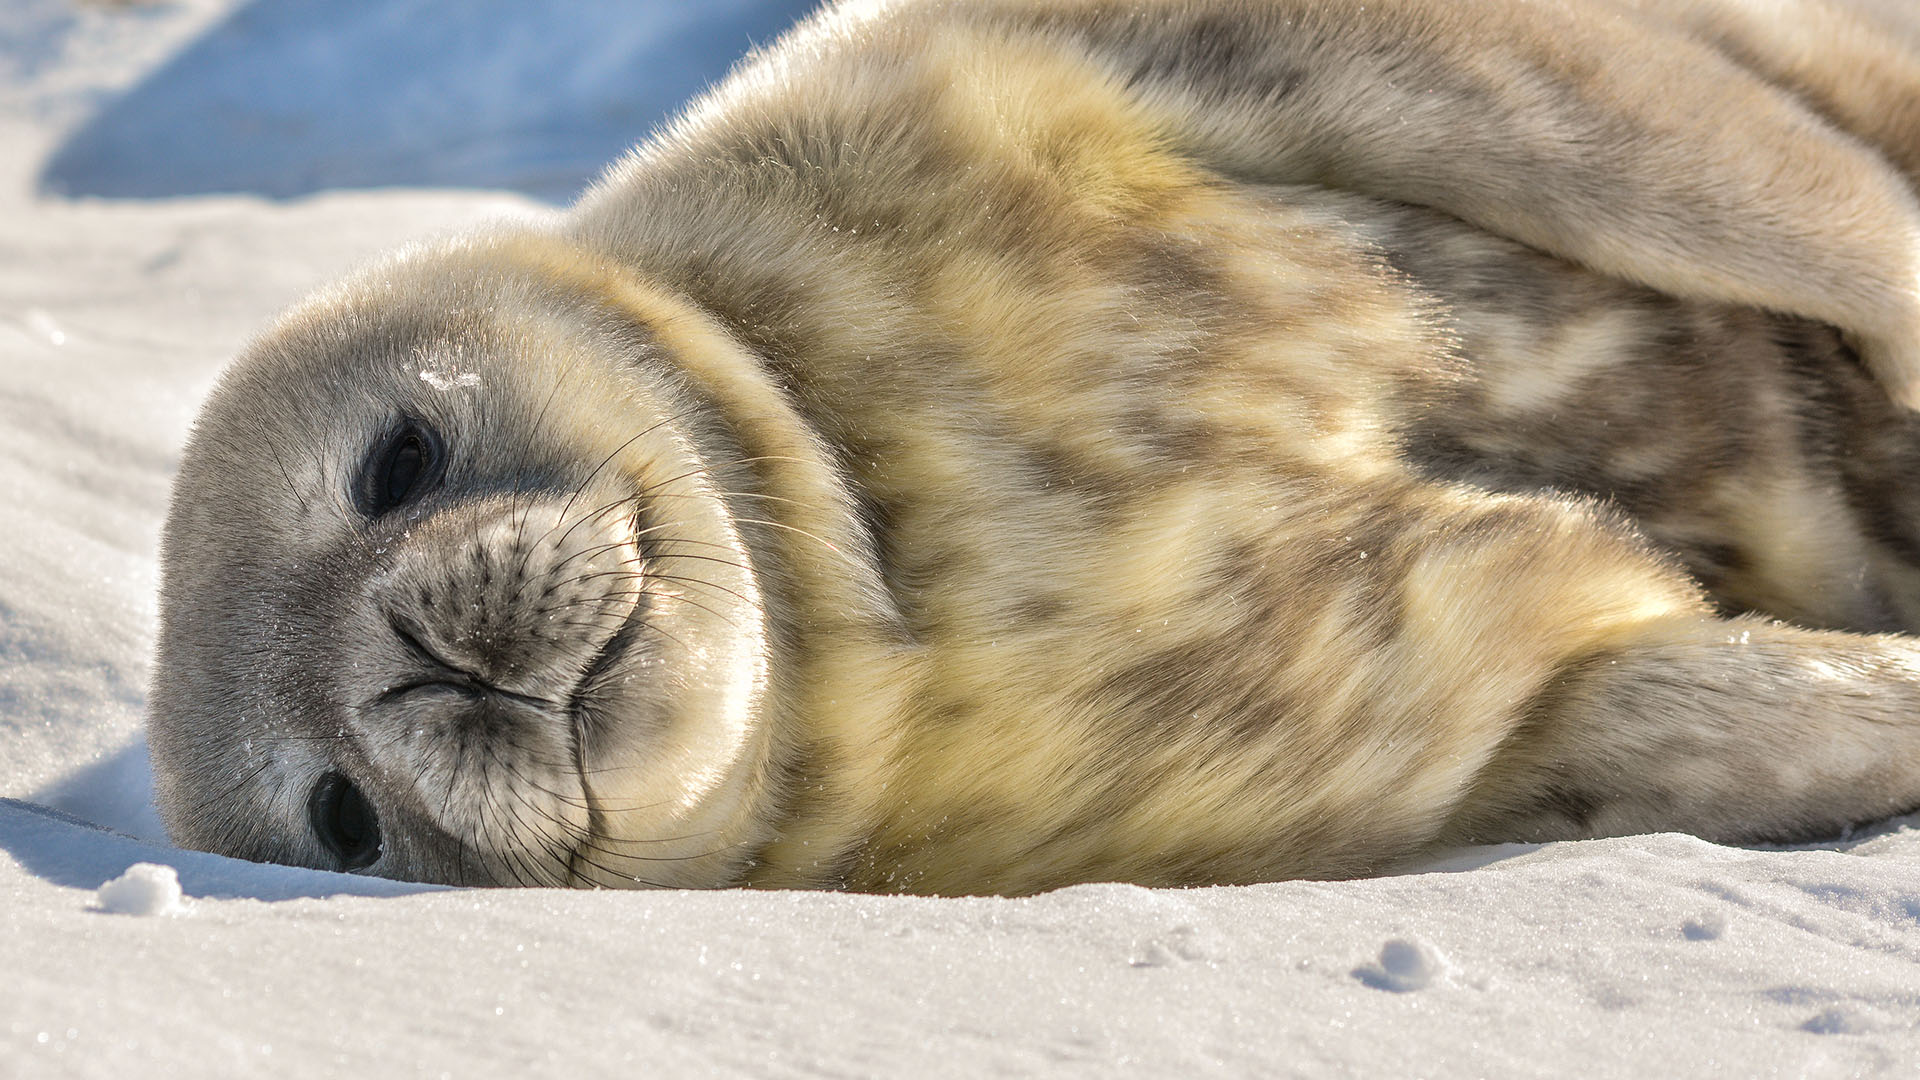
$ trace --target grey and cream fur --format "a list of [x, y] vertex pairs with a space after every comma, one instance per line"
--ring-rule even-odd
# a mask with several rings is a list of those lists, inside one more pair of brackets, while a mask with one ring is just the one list
[[1090, 879], [1173, 885], [1380, 873], [1441, 844], [1678, 829], [1729, 841], [1805, 837], [1920, 806], [1920, 593], [1920, 428], [1904, 406], [1920, 400], [1920, 33], [1900, 9], [1818, 2], [1425, 0], [927, 0], [834, 7], [759, 55], [619, 164], [552, 227], [511, 227], [410, 249], [301, 304], [251, 346], [218, 387], [188, 442], [167, 527], [151, 736], [162, 813], [180, 843], [241, 856], [450, 882], [1026, 893]]

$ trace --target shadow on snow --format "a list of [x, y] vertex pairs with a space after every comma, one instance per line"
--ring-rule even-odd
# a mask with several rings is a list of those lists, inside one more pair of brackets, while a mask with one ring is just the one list
[[253, 0], [74, 130], [43, 166], [39, 186], [48, 194], [139, 198], [239, 192], [286, 199], [326, 189], [407, 186], [500, 188], [563, 202], [756, 44], [767, 44], [818, 0], [707, 0], [698, 4], [629, 0], [582, 4], [553, 0]]
[[177, 848], [168, 843], [151, 805], [152, 777], [145, 739], [136, 739], [124, 748], [66, 776], [33, 795], [31, 801], [0, 798], [0, 848], [29, 873], [56, 885], [93, 891], [138, 861], [170, 865], [177, 871], [184, 893], [191, 897], [246, 898], [267, 901], [347, 895], [392, 896], [435, 890], [441, 887], [291, 867], [258, 864]]
[[92, 891], [138, 862], [160, 863], [176, 869], [184, 894], [190, 897], [241, 898], [269, 901], [349, 895], [389, 896], [441, 890], [443, 886], [410, 883], [289, 867], [258, 864], [146, 842], [105, 829], [59, 810], [15, 799], [0, 798], [0, 848], [30, 873], [53, 884]]

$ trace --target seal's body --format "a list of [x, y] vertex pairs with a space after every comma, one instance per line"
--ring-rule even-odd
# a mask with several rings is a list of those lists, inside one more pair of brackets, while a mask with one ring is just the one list
[[512, 228], [405, 253], [296, 308], [228, 373], [190, 440], [168, 524], [152, 737], [162, 810], [181, 843], [249, 857], [471, 883], [827, 886], [874, 890], [1023, 893], [1090, 879], [1185, 885], [1375, 873], [1441, 843], [1681, 829], [1724, 840], [1802, 836], [1920, 806], [1920, 642], [1919, 527], [1904, 480], [1920, 460], [1913, 396], [1920, 214], [1903, 173], [1920, 68], [1858, 14], [1807, 4], [1845, 66], [1789, 65], [1741, 4], [1492, 6], [1300, 0], [1100, 3], [851, 6], [815, 17], [634, 153], [552, 229]]

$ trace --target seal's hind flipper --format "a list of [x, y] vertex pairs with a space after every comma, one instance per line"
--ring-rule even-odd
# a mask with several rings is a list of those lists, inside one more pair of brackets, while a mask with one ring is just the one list
[[1460, 807], [1446, 838], [1456, 842], [1475, 837], [1545, 841], [1676, 830], [1727, 843], [1807, 841], [1920, 807], [1920, 650], [1911, 638], [1804, 630], [1753, 617], [1738, 620], [1688, 619], [1647, 626], [1637, 639], [1571, 664], [1540, 694]]

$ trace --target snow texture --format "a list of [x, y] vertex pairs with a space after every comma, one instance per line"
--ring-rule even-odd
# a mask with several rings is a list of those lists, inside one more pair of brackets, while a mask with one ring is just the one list
[[[155, 820], [140, 725], [154, 623], [155, 543], [170, 474], [196, 405], [247, 333], [308, 288], [398, 241], [493, 217], [546, 213], [526, 196], [573, 189], [676, 99], [792, 14], [794, 5], [308, 0], [133, 3], [15, 0], [0, 9], [0, 773], [0, 1077], [439, 1075], [959, 1076], [1910, 1076], [1920, 1072], [1920, 835], [1907, 820], [1818, 848], [1752, 852], [1673, 835], [1457, 852], [1421, 872], [1377, 880], [1174, 891], [1096, 884], [1027, 899], [923, 899], [796, 893], [592, 893], [453, 890], [247, 863], [172, 848]], [[177, 907], [181, 918], [115, 916]]]
[[174, 915], [184, 913], [187, 909], [182, 900], [183, 895], [176, 870], [171, 866], [142, 862], [129, 867], [123, 874], [101, 885], [97, 893], [97, 909], [107, 913], [143, 916]]

